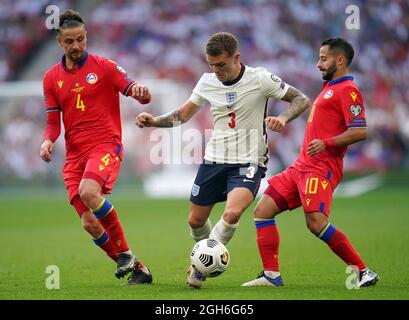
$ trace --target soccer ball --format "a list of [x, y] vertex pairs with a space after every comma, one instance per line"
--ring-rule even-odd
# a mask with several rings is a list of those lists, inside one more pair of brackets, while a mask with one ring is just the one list
[[194, 270], [200, 273], [205, 277], [215, 277], [220, 275], [226, 270], [228, 265], [230, 261], [230, 255], [226, 247], [220, 242], [216, 240], [212, 239], [203, 239], [195, 244], [191, 252], [191, 264]]

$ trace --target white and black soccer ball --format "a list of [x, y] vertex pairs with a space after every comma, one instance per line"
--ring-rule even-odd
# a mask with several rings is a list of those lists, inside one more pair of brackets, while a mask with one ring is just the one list
[[213, 239], [204, 239], [194, 244], [191, 254], [191, 264], [195, 271], [199, 272], [205, 277], [215, 277], [220, 275], [226, 270], [228, 265], [230, 261], [230, 255], [225, 245], [218, 241]]

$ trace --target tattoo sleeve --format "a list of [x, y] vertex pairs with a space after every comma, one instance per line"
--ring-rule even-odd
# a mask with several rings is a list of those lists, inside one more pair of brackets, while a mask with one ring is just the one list
[[309, 99], [302, 93], [294, 87], [290, 86], [288, 90], [281, 100], [285, 101], [290, 103], [290, 104], [289, 108], [280, 114], [280, 116], [287, 118], [287, 122], [289, 122], [296, 118], [306, 110], [310, 105]]
[[181, 119], [180, 110], [175, 110], [167, 114], [160, 116], [157, 117], [158, 123], [157, 127], [171, 127], [178, 126], [185, 122]]

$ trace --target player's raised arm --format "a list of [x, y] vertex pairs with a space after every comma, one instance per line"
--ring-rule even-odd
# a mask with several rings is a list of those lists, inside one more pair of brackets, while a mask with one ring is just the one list
[[284, 128], [286, 124], [296, 118], [300, 115], [310, 106], [310, 102], [308, 98], [301, 92], [297, 89], [291, 86], [290, 85], [285, 95], [280, 99], [283, 101], [289, 102], [290, 104], [289, 108], [281, 113], [276, 117], [266, 117], [265, 122], [266, 126], [272, 130], [277, 132], [281, 132]]
[[148, 113], [144, 112], [140, 114], [136, 117], [135, 123], [139, 128], [150, 127], [172, 127], [180, 125], [188, 121], [188, 120], [201, 108], [188, 99], [181, 107], [167, 114], [155, 117]]
[[133, 98], [142, 104], [146, 104], [151, 102], [152, 96], [147, 86], [140, 83], [134, 80], [130, 79], [125, 69], [114, 61], [109, 59], [102, 60], [103, 61], [107, 75], [115, 89], [119, 92], [121, 92], [124, 96], [128, 96]]
[[288, 90], [284, 96], [283, 96], [282, 100], [291, 103], [288, 109], [279, 115], [280, 116], [286, 119], [287, 123], [298, 117], [300, 115], [310, 106], [310, 102], [307, 96], [297, 89], [291, 86], [290, 86]]

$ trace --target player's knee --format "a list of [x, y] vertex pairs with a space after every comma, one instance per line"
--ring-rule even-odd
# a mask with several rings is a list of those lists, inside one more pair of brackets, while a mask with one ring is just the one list
[[207, 216], [206, 218], [202, 218], [192, 214], [190, 214], [188, 219], [188, 223], [190, 227], [196, 229], [201, 227], [206, 223], [207, 219]]
[[253, 210], [253, 216], [256, 218], [261, 218], [262, 212], [261, 208], [259, 206], [255, 206], [257, 207]]
[[307, 227], [312, 234], [317, 235], [321, 230], [323, 226], [322, 226], [321, 222], [314, 220], [307, 220], [306, 223]]
[[223, 218], [225, 221], [226, 222], [230, 224], [236, 224], [239, 220], [243, 212], [243, 210], [239, 208], [235, 207], [229, 207], [227, 208], [226, 208], [223, 214]]
[[277, 212], [270, 212], [261, 206], [257, 205], [253, 212], [254, 219], [255, 218], [268, 219], [274, 219], [274, 217], [279, 213]]
[[306, 223], [307, 227], [310, 231], [312, 233], [316, 235], [328, 224], [328, 221], [325, 215], [321, 213], [306, 213]]
[[95, 198], [99, 196], [93, 191], [95, 190], [88, 189], [90, 188], [80, 186], [79, 191], [79, 195], [81, 199], [87, 206], [88, 207], [92, 208], [94, 203]]

